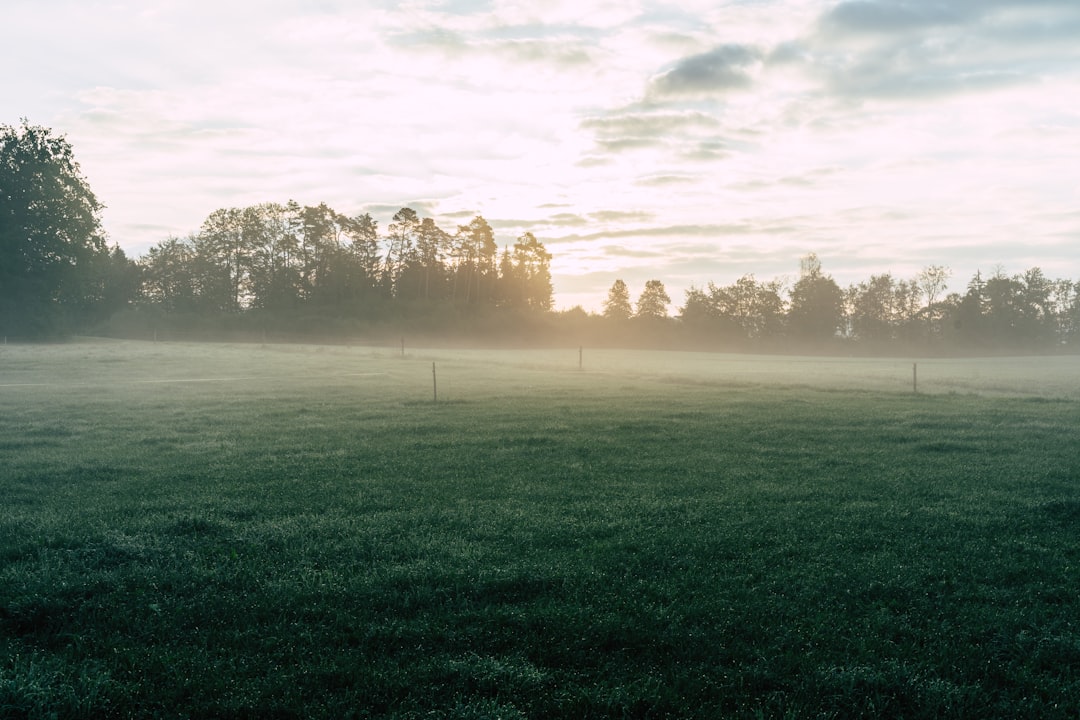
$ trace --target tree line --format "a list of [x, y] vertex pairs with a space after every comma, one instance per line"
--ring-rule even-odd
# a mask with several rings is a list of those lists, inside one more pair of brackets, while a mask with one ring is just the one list
[[1037, 266], [1017, 275], [976, 273], [963, 292], [947, 292], [950, 270], [931, 264], [909, 280], [885, 273], [841, 289], [812, 253], [802, 259], [797, 280], [761, 281], [748, 274], [726, 286], [691, 287], [674, 317], [667, 310], [672, 302], [660, 280], [648, 280], [634, 304], [627, 283], [616, 279], [598, 315], [580, 309], [552, 312], [551, 252], [529, 231], [500, 249], [491, 225], [480, 215], [450, 232], [403, 206], [383, 231], [369, 213], [347, 216], [327, 206], [272, 203], [216, 210], [187, 238], [167, 237], [136, 260], [107, 243], [100, 221], [102, 206], [82, 175], [65, 138], [23, 120], [20, 126], [0, 125], [0, 335], [32, 339], [87, 331], [144, 337], [150, 328], [213, 335], [219, 331], [362, 334], [375, 328], [421, 328], [444, 336], [462, 332], [529, 340], [773, 351], [859, 349], [876, 352], [1049, 352], [1080, 349], [1080, 282], [1047, 278]]
[[198, 231], [185, 238], [170, 238], [152, 247], [137, 263], [141, 279], [139, 301], [170, 313], [241, 313], [260, 310], [262, 315], [323, 313], [339, 317], [372, 317], [386, 313], [418, 312], [440, 303], [547, 311], [552, 307], [551, 255], [532, 233], [526, 232], [500, 253], [491, 225], [480, 215], [451, 234], [406, 206], [397, 211], [383, 235], [369, 213], [349, 217], [323, 204], [304, 207], [293, 201], [213, 211]]
[[[979, 271], [969, 280], [963, 292], [946, 292], [951, 271], [942, 265], [927, 266], [912, 279], [899, 279], [887, 272], [843, 288], [826, 272], [813, 252], [801, 259], [799, 277], [792, 285], [781, 279], [762, 282], [749, 273], [727, 286], [690, 287], [676, 318], [687, 335], [715, 345], [746, 349], [859, 349], [876, 352], [909, 350], [951, 352], [1052, 352], [1080, 349], [1080, 282], [1047, 278], [1038, 266], [1012, 276], [999, 269], [986, 278]], [[629, 290], [622, 280], [615, 281], [604, 304], [603, 316], [613, 321], [654, 320], [667, 317], [667, 296], [660, 281], [648, 281], [635, 308], [631, 307]]]

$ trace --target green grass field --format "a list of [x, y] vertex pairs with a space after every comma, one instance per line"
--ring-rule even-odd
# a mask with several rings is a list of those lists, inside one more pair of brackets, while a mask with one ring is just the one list
[[[766, 357], [583, 350], [529, 352], [305, 346], [84, 342], [58, 346], [0, 346], [0, 717], [337, 718], [1077, 717], [1080, 707], [1080, 357], [918, 362], [919, 393], [912, 393], [912, 361]], [[432, 363], [436, 366], [439, 402], [433, 402]]]

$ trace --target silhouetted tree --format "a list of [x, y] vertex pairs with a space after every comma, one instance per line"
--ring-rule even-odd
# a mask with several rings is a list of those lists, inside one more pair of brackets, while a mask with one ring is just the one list
[[191, 312], [197, 308], [199, 292], [194, 275], [194, 242], [192, 238], [185, 240], [171, 237], [153, 246], [139, 261], [142, 271], [142, 298], [168, 312]]
[[512, 263], [512, 274], [514, 279], [520, 286], [519, 296], [523, 305], [534, 310], [546, 311], [551, 309], [553, 289], [550, 270], [551, 255], [540, 241], [529, 231], [519, 237], [513, 248]]
[[300, 246], [300, 236], [302, 232], [302, 211], [297, 203], [290, 201], [286, 207], [273, 202], [250, 207], [244, 210], [245, 231], [252, 244], [249, 274], [250, 283], [251, 307], [278, 311], [292, 309], [298, 306], [306, 292], [304, 277], [304, 254]]
[[455, 300], [460, 295], [465, 303], [486, 303], [492, 300], [495, 293], [494, 282], [497, 276], [496, 259], [498, 248], [492, 228], [482, 216], [477, 216], [467, 225], [459, 226], [453, 245], [456, 259], [454, 286], [454, 294]]
[[981, 272], [976, 272], [975, 276], [969, 281], [966, 292], [952, 308], [951, 321], [952, 332], [961, 344], [969, 347], [981, 345], [984, 341], [985, 323], [984, 316], [986, 304], [985, 289], [985, 283], [982, 278]]
[[788, 328], [792, 336], [802, 340], [822, 341], [834, 338], [842, 326], [843, 316], [843, 293], [833, 279], [822, 272], [821, 264], [816, 255], [812, 253], [802, 259], [800, 279], [792, 287], [788, 317]]
[[632, 316], [632, 309], [629, 290], [627, 286], [623, 280], [617, 278], [610, 289], [608, 296], [604, 303], [603, 315], [608, 318], [619, 320], [625, 320]]
[[853, 337], [858, 340], [876, 344], [885, 344], [896, 340], [900, 312], [897, 306], [896, 284], [891, 274], [873, 275], [869, 280], [853, 286], [849, 289], [848, 298], [850, 325]]
[[781, 285], [779, 281], [764, 283], [756, 281], [750, 274], [743, 276], [730, 286], [719, 287], [710, 281], [706, 291], [693, 288], [687, 293], [687, 303], [681, 314], [681, 319], [689, 325], [727, 339], [756, 340], [778, 335], [783, 325], [784, 304], [780, 294]]
[[664, 287], [663, 283], [659, 280], [648, 280], [637, 302], [635, 316], [639, 318], [664, 318], [668, 316], [667, 307], [671, 301]]
[[92, 323], [107, 320], [115, 313], [129, 306], [139, 297], [142, 281], [142, 269], [134, 260], [130, 259], [118, 245], [114, 245], [107, 253], [95, 256], [92, 264], [90, 281], [87, 285], [88, 291], [83, 322]]
[[200, 296], [203, 303], [212, 308], [227, 312], [237, 312], [248, 304], [250, 285], [250, 269], [254, 247], [253, 239], [250, 233], [245, 233], [243, 209], [235, 208], [215, 210], [204, 222], [197, 236], [195, 249], [200, 281]]
[[701, 327], [708, 325], [719, 317], [719, 313], [713, 301], [713, 292], [717, 287], [710, 281], [708, 291], [692, 286], [686, 291], [686, 299], [684, 305], [679, 311], [679, 319], [688, 324]]
[[946, 267], [938, 265], [931, 265], [922, 269], [916, 277], [916, 283], [926, 301], [924, 312], [928, 338], [934, 338], [940, 334], [940, 321], [942, 314], [942, 309], [937, 306], [938, 300], [946, 288], [948, 280], [952, 272]]
[[412, 208], [402, 207], [392, 218], [393, 222], [388, 226], [387, 243], [387, 253], [383, 268], [383, 284], [388, 295], [399, 295], [399, 280], [406, 267], [414, 258], [415, 249], [414, 244], [416, 232], [420, 224], [420, 220], [416, 212]]
[[1031, 347], [1043, 348], [1055, 344], [1060, 331], [1057, 314], [1057, 285], [1046, 277], [1040, 267], [1032, 267], [1018, 277], [1022, 287], [1020, 302], [1022, 322], [1020, 342], [1028, 343]]
[[350, 257], [342, 246], [343, 226], [347, 219], [323, 203], [316, 206], [304, 206], [301, 211], [301, 250], [303, 259], [302, 278], [305, 298], [310, 305], [333, 308], [339, 312], [350, 293], [348, 261]]
[[760, 339], [771, 336], [779, 335], [783, 328], [784, 302], [781, 297], [782, 283], [778, 280], [758, 282], [751, 273], [739, 278], [733, 285], [714, 289], [714, 301], [718, 311], [723, 316], [729, 318], [742, 330], [743, 337], [750, 339]]
[[1080, 281], [1072, 282], [1066, 280], [1061, 282], [1067, 285], [1068, 290], [1064, 295], [1064, 306], [1062, 315], [1063, 333], [1063, 343], [1075, 346], [1080, 346]]
[[451, 239], [447, 233], [437, 226], [432, 218], [423, 218], [417, 230], [415, 260], [418, 279], [418, 297], [425, 300], [442, 299], [442, 289], [445, 279], [445, 267], [443, 259], [450, 247]]
[[368, 213], [342, 219], [343, 232], [348, 241], [346, 250], [352, 259], [354, 298], [370, 298], [378, 287], [381, 264], [378, 237], [378, 222]]
[[109, 253], [100, 223], [101, 206], [82, 174], [69, 143], [46, 128], [29, 125], [25, 119], [19, 127], [0, 125], [0, 331], [6, 335], [34, 335], [61, 329], [68, 319], [78, 316], [95, 294], [93, 286], [97, 279], [93, 268], [108, 260]]

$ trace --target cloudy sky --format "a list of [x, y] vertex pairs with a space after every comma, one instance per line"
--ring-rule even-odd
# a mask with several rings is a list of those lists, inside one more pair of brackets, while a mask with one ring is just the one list
[[348, 215], [371, 211], [384, 229], [394, 211], [408, 205], [450, 231], [480, 213], [494, 226], [501, 246], [530, 230], [552, 251], [557, 307], [598, 309], [614, 279], [624, 278], [635, 297], [651, 277], [664, 281], [677, 309], [689, 285], [726, 284], [749, 272], [764, 280], [797, 275], [800, 257], [814, 251], [841, 286], [885, 272], [907, 279], [931, 263], [953, 269], [950, 290], [961, 291], [975, 271], [1016, 273], [1037, 265], [1049, 276], [1080, 279], [1080, 6], [1077, 0], [685, 0], [676, 2], [583, 0], [251, 0], [6, 0], [0, 32], [0, 61], [7, 70], [0, 99], [0, 123], [15, 124], [23, 117], [67, 136], [91, 186], [107, 208], [102, 216], [111, 240], [136, 257], [171, 235], [187, 236], [215, 209], [269, 202], [325, 203]]

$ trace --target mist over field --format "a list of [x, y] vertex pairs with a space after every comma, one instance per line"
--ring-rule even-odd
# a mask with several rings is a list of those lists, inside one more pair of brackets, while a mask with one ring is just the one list
[[1078, 613], [1080, 384], [1077, 357], [898, 360], [563, 348], [526, 350], [244, 343], [96, 341], [0, 347], [0, 704], [17, 717], [660, 717], [1070, 717], [1080, 701]]
[[[287, 389], [291, 384], [376, 376], [384, 379], [379, 392], [399, 391], [404, 401], [412, 392], [430, 390], [430, 365], [433, 361], [471, 392], [498, 394], [524, 386], [543, 396], [545, 382], [574, 381], [587, 384], [591, 378], [599, 389], [619, 380], [698, 385], [709, 388], [762, 386], [771, 389], [805, 387], [821, 389], [1052, 397], [1074, 399], [1080, 396], [1080, 356], [949, 358], [882, 358], [740, 354], [577, 347], [508, 349], [504, 347], [474, 348], [449, 346], [413, 347], [404, 340], [379, 346], [339, 344], [311, 345], [284, 343], [199, 343], [96, 340], [48, 345], [9, 345], [1, 347], [4, 387], [75, 387], [86, 388], [195, 382], [220, 383], [226, 391], [232, 382], [254, 384], [277, 383]], [[494, 377], [508, 383], [500, 387]]]

